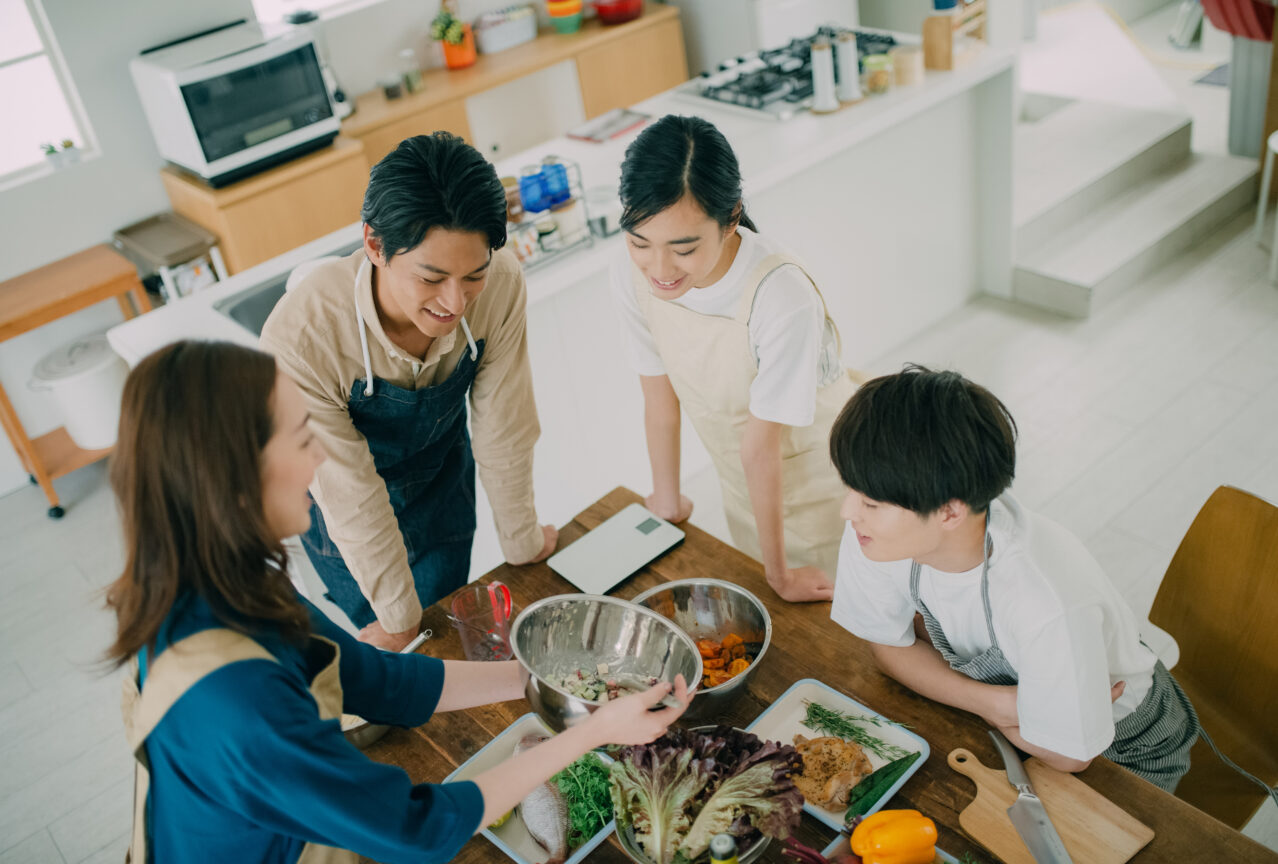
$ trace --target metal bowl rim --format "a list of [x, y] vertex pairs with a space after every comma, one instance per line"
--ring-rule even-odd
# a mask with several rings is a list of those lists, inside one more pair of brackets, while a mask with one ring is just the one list
[[696, 682], [688, 682], [688, 691], [690, 695], [697, 692], [704, 672], [699, 651], [693, 639], [672, 621], [656, 612], [633, 602], [605, 595], [577, 593], [554, 595], [536, 601], [523, 609], [511, 625], [510, 638], [513, 655], [538, 683], [567, 698], [588, 705], [601, 706], [608, 703], [582, 699], [551, 683], [535, 672], [520, 650], [518, 642], [518, 633], [527, 616], [543, 607], [555, 602], [588, 600], [602, 602], [632, 609], [642, 615], [650, 617], [667, 627], [676, 638], [683, 640], [690, 649], [696, 663]]
[[[653, 859], [647, 856], [633, 839], [633, 826], [622, 827], [618, 820], [614, 829], [618, 839], [618, 844], [629, 857], [638, 864], [654, 864]], [[760, 858], [773, 839], [767, 835], [761, 834], [760, 838], [742, 858], [741, 860], [750, 864]]]
[[[762, 612], [764, 619], [764, 644], [762, 649], [751, 662], [751, 669], [763, 658], [770, 646], [772, 635], [772, 624], [770, 612], [760, 599], [746, 588], [725, 580], [710, 578], [692, 578], [671, 581], [643, 591], [629, 601], [646, 609], [651, 607], [642, 607], [642, 602], [672, 588], [682, 586], [715, 586], [732, 590], [744, 595], [755, 603]], [[737, 683], [739, 675], [715, 687], [701, 689], [699, 693], [708, 694], [722, 692]], [[748, 670], [740, 675], [748, 675]], [[676, 629], [683, 630], [676, 625]]]

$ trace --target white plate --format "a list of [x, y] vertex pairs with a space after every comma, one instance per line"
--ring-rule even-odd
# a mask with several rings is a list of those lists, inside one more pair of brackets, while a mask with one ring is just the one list
[[[803, 725], [807, 700], [835, 710], [865, 716], [883, 716], [821, 682], [809, 678], [799, 680], [746, 728], [761, 738], [792, 745], [796, 735], [801, 734], [810, 739], [825, 734]], [[914, 762], [901, 778], [873, 803], [866, 815], [881, 809], [903, 784], [930, 756], [930, 748], [926, 740], [909, 730], [894, 724], [867, 727], [867, 731], [887, 743], [896, 745], [910, 752], [922, 752], [922, 758]], [[837, 832], [844, 825], [844, 813], [833, 811], [805, 802], [804, 810]], [[866, 749], [865, 753], [875, 771], [889, 761]]]
[[[520, 717], [489, 743], [445, 778], [445, 782], [468, 780], [510, 758], [517, 744], [527, 734], [553, 735], [535, 713], [529, 713]], [[497, 829], [486, 828], [480, 833], [518, 864], [545, 864], [550, 854], [532, 839], [517, 809], [509, 820]], [[615, 830], [615, 820], [610, 822], [573, 852], [564, 864], [578, 864]], [[597, 754], [607, 765], [612, 761], [604, 754]]]

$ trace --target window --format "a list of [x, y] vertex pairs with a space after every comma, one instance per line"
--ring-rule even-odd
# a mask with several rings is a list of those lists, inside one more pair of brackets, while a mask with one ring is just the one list
[[[41, 146], [49, 143], [57, 148], [61, 162], [73, 161], [89, 148], [89, 128], [82, 111], [38, 0], [0, 0], [0, 109], [5, 117], [4, 130], [0, 135], [0, 185], [38, 173], [50, 163]], [[69, 141], [75, 146], [75, 153], [61, 152], [63, 141]]]

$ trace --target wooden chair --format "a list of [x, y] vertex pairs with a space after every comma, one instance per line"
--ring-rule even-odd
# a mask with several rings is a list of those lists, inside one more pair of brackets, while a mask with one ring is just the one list
[[[1221, 486], [1209, 497], [1184, 537], [1166, 573], [1150, 613], [1150, 620], [1177, 638], [1181, 657], [1173, 673], [1193, 702], [1203, 724], [1223, 753], [1271, 786], [1278, 781], [1278, 507], [1236, 488]], [[1191, 751], [1192, 766], [1177, 788], [1177, 796], [1238, 830], [1253, 816], [1266, 797], [1263, 791], [1224, 765], [1201, 738]]]

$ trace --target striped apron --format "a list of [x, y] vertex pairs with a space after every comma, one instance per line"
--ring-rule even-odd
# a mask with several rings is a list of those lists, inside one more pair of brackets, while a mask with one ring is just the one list
[[[1187, 696], [1160, 660], [1156, 661], [1151, 687], [1136, 709], [1115, 723], [1114, 740], [1102, 755], [1168, 792], [1173, 792], [1178, 781], [1189, 769], [1191, 748], [1201, 730], [1198, 718]], [[921, 615], [931, 642], [951, 668], [972, 679], [993, 685], [1015, 685], [1018, 681], [1017, 672], [1000, 649], [993, 625], [988, 583], [989, 557], [993, 542], [986, 533], [981, 582], [982, 599], [991, 648], [965, 661], [956, 654], [938, 622], [921, 599], [919, 591], [921, 568], [918, 562], [911, 562], [910, 593], [915, 607]]]

